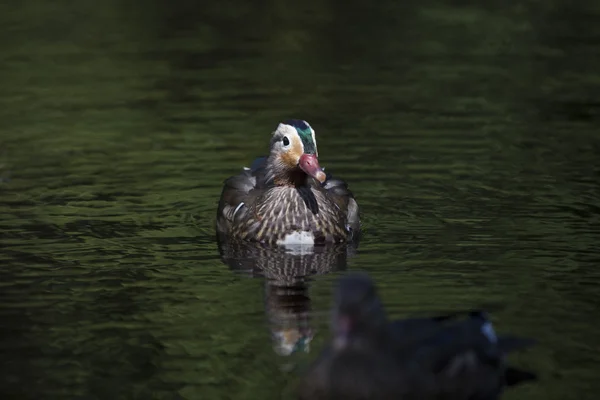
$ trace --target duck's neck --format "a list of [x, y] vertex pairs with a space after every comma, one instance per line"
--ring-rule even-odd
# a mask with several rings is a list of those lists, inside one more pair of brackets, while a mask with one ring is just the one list
[[289, 167], [273, 158], [270, 158], [268, 164], [269, 173], [272, 177], [273, 183], [277, 186], [283, 186], [296, 187], [305, 186], [308, 181], [308, 177], [304, 171], [297, 167], [290, 170]]
[[280, 186], [285, 186], [296, 187], [305, 186], [308, 178], [306, 174], [302, 170], [296, 170], [290, 171], [286, 173], [274, 176], [274, 180], [275, 185]]

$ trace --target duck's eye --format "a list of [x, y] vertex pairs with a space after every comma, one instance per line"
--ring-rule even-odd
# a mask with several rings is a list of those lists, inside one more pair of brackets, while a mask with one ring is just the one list
[[287, 136], [284, 136], [282, 142], [283, 142], [283, 146], [287, 147], [288, 145], [289, 147], [290, 142]]

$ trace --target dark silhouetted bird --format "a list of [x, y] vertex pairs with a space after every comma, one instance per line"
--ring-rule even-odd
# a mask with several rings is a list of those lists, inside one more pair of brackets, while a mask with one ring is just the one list
[[353, 273], [341, 277], [336, 285], [331, 328], [332, 340], [310, 367], [299, 386], [299, 399], [304, 400], [316, 400], [419, 399], [490, 400], [499, 398], [505, 387], [537, 379], [535, 374], [509, 366], [505, 363], [505, 357], [509, 352], [533, 346], [534, 340], [512, 336], [497, 336], [484, 311], [459, 312], [452, 314], [429, 318], [414, 318], [390, 322], [372, 281], [367, 274]]

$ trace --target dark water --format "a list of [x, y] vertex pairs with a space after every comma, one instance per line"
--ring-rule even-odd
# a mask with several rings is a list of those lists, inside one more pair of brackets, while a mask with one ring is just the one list
[[[538, 370], [542, 381], [508, 392], [505, 399], [595, 399], [598, 391], [600, 249], [600, 7], [598, 2], [536, 1], [507, 2], [493, 1], [474, 7], [457, 1], [379, 2], [377, 7], [359, 1], [219, 2], [166, 1], [132, 2], [83, 0], [0, 4], [0, 337], [2, 399], [289, 399], [297, 370], [314, 355], [327, 335], [326, 317], [331, 285], [339, 270], [368, 270], [377, 281], [392, 316], [493, 304], [497, 330], [538, 337], [540, 346], [512, 359], [517, 365]], [[365, 234], [356, 255], [344, 249], [280, 260], [281, 255], [229, 248], [223, 264], [213, 233], [216, 205], [223, 180], [267, 150], [269, 135], [279, 121], [290, 117], [306, 119], [316, 128], [321, 164], [349, 182], [361, 207]], [[314, 339], [291, 356], [279, 355], [271, 333], [285, 328], [292, 344], [300, 336]]]

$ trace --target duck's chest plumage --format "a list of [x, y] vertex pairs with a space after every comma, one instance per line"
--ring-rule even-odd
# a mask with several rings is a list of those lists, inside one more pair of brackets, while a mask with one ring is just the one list
[[314, 187], [304, 186], [299, 187], [287, 186], [277, 186], [268, 189], [259, 195], [253, 205], [246, 214], [247, 218], [236, 230], [237, 236], [246, 239], [283, 244], [290, 244], [294, 243], [311, 244], [321, 242], [337, 242], [345, 240], [348, 234], [346, 215], [330, 197], [327, 192]]

